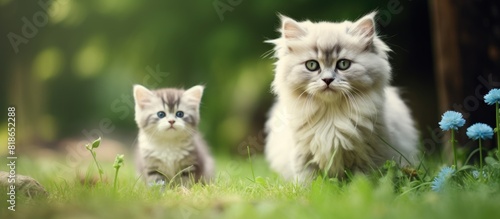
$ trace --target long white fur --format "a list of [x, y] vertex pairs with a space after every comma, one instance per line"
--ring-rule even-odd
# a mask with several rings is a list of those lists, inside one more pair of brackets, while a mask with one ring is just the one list
[[[416, 154], [418, 135], [408, 108], [399, 96], [397, 89], [390, 87], [391, 69], [388, 59], [389, 47], [376, 35], [374, 17], [376, 13], [371, 13], [355, 22], [344, 21], [340, 23], [324, 22], [314, 23], [309, 21], [297, 22], [290, 18], [281, 16], [282, 24], [280, 30], [282, 37], [268, 42], [275, 44], [275, 55], [277, 59], [274, 80], [272, 84], [273, 91], [276, 95], [276, 101], [271, 111], [266, 127], [268, 134], [265, 150], [266, 156], [272, 168], [286, 178], [291, 180], [306, 181], [314, 177], [315, 172], [328, 170], [329, 176], [342, 176], [345, 170], [360, 171], [367, 171], [377, 167], [387, 160], [406, 161], [400, 156], [400, 152], [411, 161]], [[352, 60], [351, 67], [344, 71], [335, 70], [325, 64], [327, 58], [316, 50], [334, 47], [340, 48], [334, 62], [343, 59]], [[316, 74], [305, 69], [304, 62], [312, 59], [321, 61], [322, 71]], [[329, 86], [334, 92], [324, 92], [326, 84], [320, 79], [334, 73], [337, 79]], [[396, 151], [380, 140], [386, 140]], [[332, 165], [328, 166], [332, 159]]]

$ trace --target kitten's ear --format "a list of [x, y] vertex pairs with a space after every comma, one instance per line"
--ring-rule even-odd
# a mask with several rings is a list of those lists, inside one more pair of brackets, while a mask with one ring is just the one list
[[373, 38], [375, 34], [375, 20], [376, 12], [373, 12], [359, 19], [354, 23], [352, 28], [348, 32], [352, 34], [368, 38]]
[[149, 90], [143, 86], [141, 85], [136, 84], [133, 88], [134, 99], [136, 104], [137, 105], [141, 108], [142, 108], [148, 103], [151, 101], [151, 97], [154, 97], [154, 94]]
[[198, 104], [201, 102], [202, 94], [203, 96], [204, 86], [200, 85], [195, 85], [197, 86], [194, 86], [184, 92], [183, 96], [190, 98], [192, 100], [196, 101], [197, 105]]
[[281, 20], [281, 29], [282, 37], [286, 39], [298, 39], [306, 35], [306, 31], [301, 27], [299, 23], [292, 19], [283, 15], [279, 15], [279, 16]]

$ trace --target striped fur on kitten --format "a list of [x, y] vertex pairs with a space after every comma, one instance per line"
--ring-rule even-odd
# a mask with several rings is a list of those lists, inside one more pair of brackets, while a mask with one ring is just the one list
[[189, 186], [194, 182], [207, 182], [212, 177], [213, 173], [214, 164], [208, 148], [198, 131], [198, 124], [200, 120], [199, 107], [203, 92], [204, 87], [199, 85], [186, 90], [166, 88], [167, 89], [150, 90], [140, 85], [134, 85], [135, 113], [135, 120], [139, 128], [138, 143], [138, 168], [147, 183], [158, 183], [162, 181], [168, 183], [173, 182], [177, 185]]
[[[346, 21], [337, 23], [329, 22], [314, 23], [309, 21], [299, 22], [287, 17], [281, 17], [281, 38], [268, 41], [275, 45], [276, 68], [272, 88], [276, 96], [276, 101], [272, 109], [266, 126], [268, 134], [265, 147], [266, 157], [272, 168], [288, 179], [308, 182], [318, 171], [325, 172], [332, 177], [343, 176], [346, 170], [363, 172], [371, 170], [391, 159], [405, 162], [400, 153], [410, 160], [415, 156], [418, 137], [410, 112], [395, 88], [390, 86], [391, 74], [391, 67], [388, 60], [389, 47], [376, 35], [375, 27], [374, 12], [354, 22]], [[393, 148], [389, 147], [382, 139], [386, 140]]]

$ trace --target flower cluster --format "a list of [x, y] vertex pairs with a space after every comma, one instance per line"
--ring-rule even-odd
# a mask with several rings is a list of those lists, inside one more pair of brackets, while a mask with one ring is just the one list
[[[500, 102], [500, 89], [491, 89], [484, 97], [484, 101], [489, 105], [496, 105], [495, 115], [496, 113], [496, 128], [494, 129], [488, 125], [483, 123], [476, 123], [467, 128], [466, 135], [472, 140], [478, 140], [479, 164], [479, 169], [472, 172], [473, 177], [482, 181], [487, 175], [483, 168], [483, 156], [482, 141], [485, 140], [492, 139], [495, 133], [497, 133], [497, 143], [498, 149], [497, 154], [500, 159], [500, 139], [499, 134], [500, 130], [500, 112], [499, 108]], [[457, 163], [457, 155], [455, 145], [455, 134], [466, 122], [461, 113], [454, 111], [447, 111], [442, 115], [442, 119], [439, 123], [440, 128], [444, 131], [451, 131], [451, 137], [450, 142], [453, 150], [454, 160], [454, 166], [450, 167], [444, 167], [434, 179], [431, 184], [431, 189], [438, 192], [443, 190], [444, 185], [449, 178], [455, 173], [456, 168], [458, 168]]]

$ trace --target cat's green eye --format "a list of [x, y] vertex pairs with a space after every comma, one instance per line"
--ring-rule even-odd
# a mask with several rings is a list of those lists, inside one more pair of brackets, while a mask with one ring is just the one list
[[166, 115], [167, 114], [163, 111], [159, 111], [158, 113], [157, 111], [157, 115], [160, 119], [165, 117]]
[[176, 113], [176, 117], [180, 118], [184, 117], [184, 112], [182, 111], [177, 111]]
[[340, 70], [345, 70], [349, 68], [351, 64], [351, 61], [346, 59], [341, 59], [337, 61], [336, 68]]
[[315, 71], [319, 70], [320, 66], [318, 62], [315, 60], [309, 60], [305, 62], [305, 67], [310, 71]]

